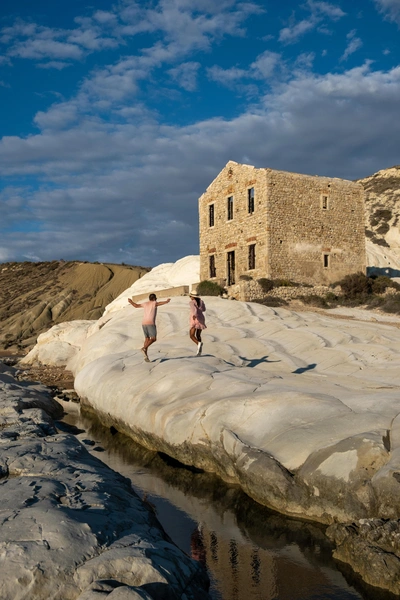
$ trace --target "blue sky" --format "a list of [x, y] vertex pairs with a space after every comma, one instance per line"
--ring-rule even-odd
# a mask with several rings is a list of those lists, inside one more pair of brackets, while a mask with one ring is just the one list
[[229, 160], [295, 172], [356, 179], [400, 163], [400, 0], [317, 1], [237, 0], [95, 0], [2, 0], [0, 7], [0, 172], [0, 262], [19, 260], [84, 260], [152, 266], [198, 252], [197, 199]]

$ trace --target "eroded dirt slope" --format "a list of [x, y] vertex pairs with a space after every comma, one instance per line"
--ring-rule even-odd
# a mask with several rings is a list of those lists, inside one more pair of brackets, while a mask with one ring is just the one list
[[150, 270], [146, 267], [78, 262], [53, 261], [35, 263], [29, 262], [0, 264], [0, 349], [20, 350], [29, 348], [35, 344], [38, 335], [57, 323], [79, 319], [99, 319], [106, 305], [129, 287], [140, 277]]

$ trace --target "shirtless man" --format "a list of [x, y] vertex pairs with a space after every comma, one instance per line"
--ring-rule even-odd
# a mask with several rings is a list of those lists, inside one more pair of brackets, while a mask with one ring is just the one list
[[167, 300], [159, 302], [155, 294], [153, 293], [149, 295], [149, 301], [142, 304], [135, 303], [130, 297], [127, 301], [135, 308], [144, 308], [144, 313], [142, 323], [143, 332], [145, 337], [144, 344], [141, 350], [145, 358], [143, 359], [147, 362], [150, 362], [147, 352], [149, 346], [155, 342], [157, 338], [156, 321], [157, 311], [157, 307], [171, 302], [169, 298]]

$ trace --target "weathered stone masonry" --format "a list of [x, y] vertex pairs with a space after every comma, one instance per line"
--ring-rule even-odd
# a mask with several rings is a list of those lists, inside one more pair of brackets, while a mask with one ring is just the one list
[[199, 200], [201, 280], [212, 279], [227, 285], [233, 285], [241, 275], [249, 275], [255, 279], [265, 277], [273, 279], [282, 278], [313, 284], [327, 284], [336, 281], [345, 275], [359, 271], [365, 272], [366, 267], [363, 187], [359, 184], [335, 178], [311, 176], [243, 165], [230, 160]]

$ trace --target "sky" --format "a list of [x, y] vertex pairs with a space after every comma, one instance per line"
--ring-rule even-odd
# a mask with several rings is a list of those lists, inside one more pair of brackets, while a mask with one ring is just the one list
[[88, 0], [0, 0], [0, 262], [17, 261], [81, 260], [152, 266], [198, 253], [198, 199], [229, 160], [262, 167], [355, 180], [400, 163], [400, 0], [284, 0]]

